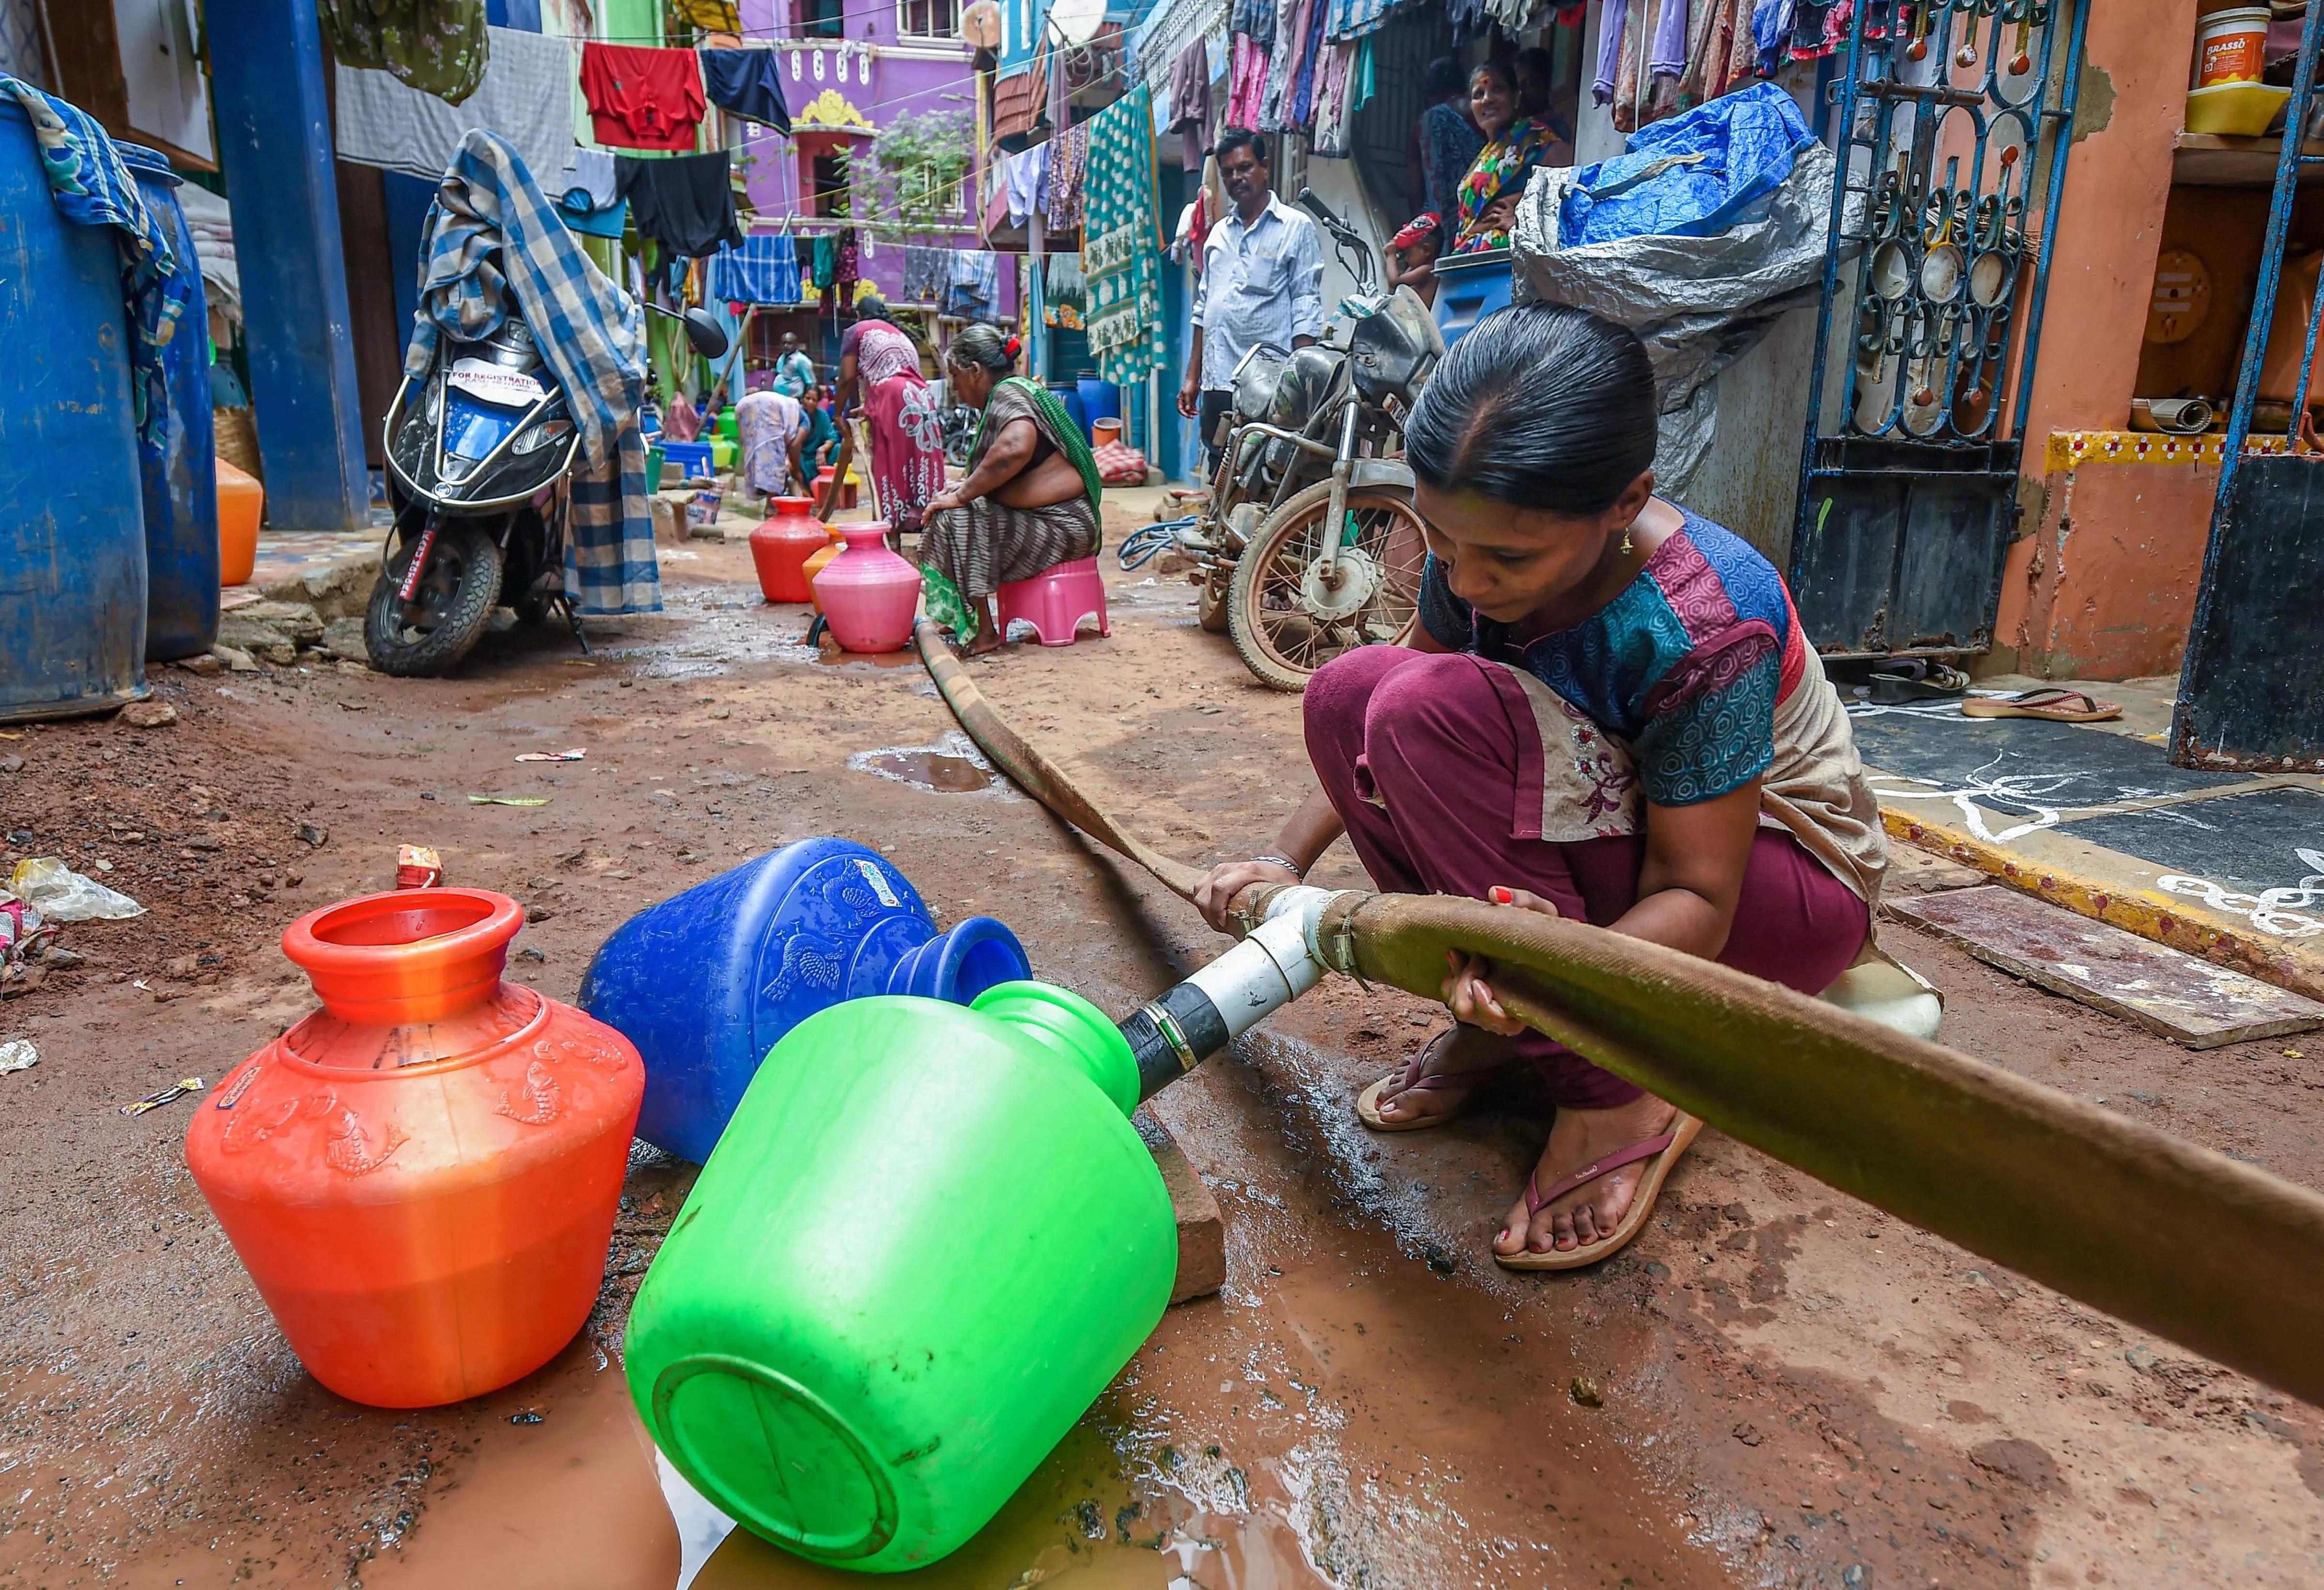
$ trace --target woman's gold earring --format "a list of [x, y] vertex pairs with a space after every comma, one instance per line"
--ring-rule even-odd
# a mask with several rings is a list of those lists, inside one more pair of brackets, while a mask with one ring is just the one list
[[1623, 555], [1628, 556], [1635, 550], [1630, 528], [1626, 526], [1620, 550]]

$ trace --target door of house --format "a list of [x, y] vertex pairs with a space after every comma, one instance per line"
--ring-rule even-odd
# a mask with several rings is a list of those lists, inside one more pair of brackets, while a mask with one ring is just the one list
[[[2324, 696], [2316, 687], [2317, 642], [2324, 638], [2324, 550], [2316, 530], [2324, 520], [2324, 448], [2317, 443], [2311, 417], [2323, 384], [2315, 369], [2324, 287], [2288, 268], [2286, 256], [2301, 178], [2324, 163], [2313, 143], [2279, 140], [2276, 175], [2257, 282], [2223, 449], [2218, 492], [2174, 712], [2171, 760], [2184, 767], [2229, 767], [2256, 772], [2324, 772]], [[2308, 7], [2285, 125], [2309, 128], [2320, 47], [2324, 47], [2324, 5]], [[2276, 411], [2272, 426], [2282, 438], [2253, 438], [2254, 423], [2263, 402]]]
[[1927, 5], [1855, 6], [1847, 51], [1831, 90], [1840, 132], [1831, 247], [1826, 261], [1788, 578], [1808, 639], [1828, 656], [1975, 653], [1991, 648], [2004, 559], [2016, 523], [2020, 460], [2089, 0], [1930, 0]]

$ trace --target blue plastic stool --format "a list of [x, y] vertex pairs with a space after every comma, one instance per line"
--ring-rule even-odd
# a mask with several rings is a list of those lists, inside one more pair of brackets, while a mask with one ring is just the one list
[[660, 1149], [696, 1163], [706, 1160], [770, 1049], [798, 1021], [844, 999], [890, 993], [910, 994], [966, 1004], [989, 987], [1031, 975], [1024, 950], [1009, 929], [990, 918], [972, 919], [941, 936], [916, 890], [885, 858], [860, 845], [833, 837], [803, 840], [711, 879], [638, 914], [606, 938], [583, 981], [577, 1003], [631, 1039], [646, 1062], [646, 1087], [637, 1133]]

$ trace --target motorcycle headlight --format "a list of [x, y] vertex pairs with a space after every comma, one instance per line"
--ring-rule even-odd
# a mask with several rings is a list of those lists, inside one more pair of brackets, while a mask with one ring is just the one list
[[570, 421], [551, 419], [533, 427], [517, 438], [512, 445], [513, 452], [520, 454], [530, 454], [560, 440], [573, 429]]

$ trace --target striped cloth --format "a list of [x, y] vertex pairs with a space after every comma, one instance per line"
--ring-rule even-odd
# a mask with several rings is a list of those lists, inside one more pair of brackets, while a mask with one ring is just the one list
[[165, 445], [169, 407], [162, 351], [173, 337], [200, 279], [195, 269], [179, 270], [169, 235], [146, 205], [139, 188], [106, 133], [81, 110], [9, 75], [0, 74], [0, 89], [14, 97], [31, 123], [51, 197], [60, 214], [69, 223], [115, 228], [121, 290], [129, 321], [133, 402], [141, 443], [152, 448]]
[[798, 304], [802, 295], [795, 244], [788, 233], [756, 233], [746, 236], [740, 249], [728, 245], [711, 259], [708, 269], [708, 297], [721, 301], [761, 305], [786, 306]]
[[418, 313], [404, 362], [407, 375], [425, 374], [441, 330], [465, 341], [486, 337], [506, 320], [511, 297], [564, 392], [581, 436], [585, 465], [575, 471], [567, 555], [566, 592], [578, 612], [603, 616], [662, 609], [637, 411], [646, 373], [641, 311], [585, 254], [508, 140], [481, 127], [466, 132], [443, 179], [429, 214]]

